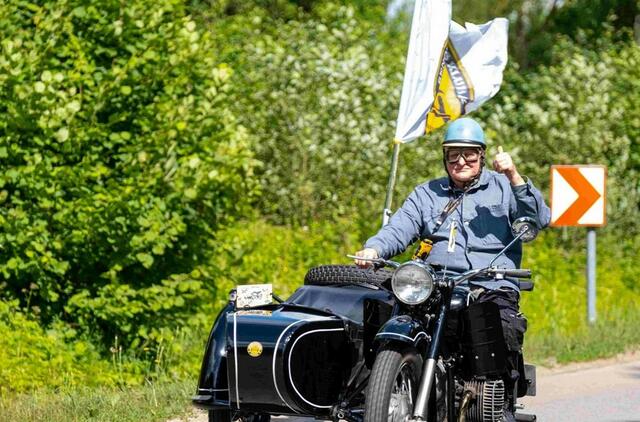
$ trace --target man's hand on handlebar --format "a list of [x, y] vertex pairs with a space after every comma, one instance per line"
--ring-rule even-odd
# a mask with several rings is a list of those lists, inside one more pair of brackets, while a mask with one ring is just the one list
[[[376, 250], [371, 248], [366, 248], [356, 252], [355, 255], [359, 257], [370, 259], [375, 259], [379, 258], [378, 254]], [[361, 268], [367, 268], [373, 265], [371, 261], [355, 259], [355, 264]]]

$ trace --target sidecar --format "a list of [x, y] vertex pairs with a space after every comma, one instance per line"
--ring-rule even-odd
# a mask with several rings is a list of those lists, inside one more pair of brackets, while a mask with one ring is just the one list
[[304, 285], [283, 302], [238, 307], [239, 299], [234, 291], [230, 294], [230, 301], [217, 317], [208, 340], [202, 364], [197, 393], [192, 400], [195, 406], [210, 411], [210, 416], [217, 410], [224, 410], [237, 417], [259, 414], [312, 416], [321, 419], [340, 418], [344, 408], [357, 408], [374, 358], [372, 349], [375, 335], [380, 327], [390, 318], [396, 300], [391, 292], [378, 286], [345, 282], [341, 285]]

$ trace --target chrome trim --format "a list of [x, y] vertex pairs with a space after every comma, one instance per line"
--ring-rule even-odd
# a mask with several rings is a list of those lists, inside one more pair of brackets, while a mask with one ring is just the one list
[[239, 385], [238, 376], [238, 364], [237, 341], [237, 315], [238, 314], [234, 313], [234, 330], [233, 328], [234, 336], [234, 356], [235, 370], [236, 392], [236, 398], [237, 408], [240, 409]]
[[[423, 303], [431, 297], [435, 288], [435, 282], [436, 278], [435, 273], [432, 267], [428, 264], [423, 263], [416, 261], [407, 261], [396, 268], [393, 273], [391, 283], [392, 291], [395, 297], [401, 302], [407, 305], [414, 306], [419, 305]], [[408, 302], [402, 299], [396, 292], [396, 283], [397, 275], [398, 271], [404, 268], [410, 266], [415, 266], [425, 271], [429, 277], [429, 282], [431, 286], [429, 293], [424, 299], [418, 302]]]
[[203, 388], [198, 388], [198, 391], [207, 392], [227, 392], [230, 390], [228, 389], [221, 389]]
[[312, 330], [305, 333], [301, 335], [296, 339], [291, 347], [291, 350], [289, 356], [288, 362], [289, 376], [291, 384], [294, 390], [303, 401], [308, 404], [317, 408], [332, 408], [332, 405], [324, 406], [318, 405], [311, 402], [304, 398], [300, 392], [297, 389], [292, 378], [291, 363], [291, 356], [293, 355], [293, 351], [298, 341], [305, 336], [316, 332], [339, 331], [344, 331], [344, 328], [337, 328], [335, 329], [324, 329]]
[[411, 341], [415, 344], [416, 343], [418, 338], [422, 335], [426, 338], [430, 338], [429, 337], [426, 332], [422, 331], [422, 332], [417, 333], [415, 337], [413, 338], [410, 337], [402, 334], [389, 332], [385, 332], [377, 333], [375, 337], [375, 338], [382, 337], [399, 337], [402, 339], [407, 339]]
[[413, 413], [414, 418], [420, 418], [424, 420], [427, 420], [428, 405], [429, 397], [435, 375], [436, 359], [428, 359], [425, 364], [416, 400]]

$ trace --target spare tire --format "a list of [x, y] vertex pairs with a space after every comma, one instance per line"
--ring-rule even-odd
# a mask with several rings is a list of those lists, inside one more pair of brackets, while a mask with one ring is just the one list
[[379, 286], [391, 279], [393, 272], [385, 269], [374, 270], [371, 268], [364, 269], [354, 265], [324, 265], [311, 268], [305, 276], [304, 285], [324, 285], [347, 284], [371, 284]]

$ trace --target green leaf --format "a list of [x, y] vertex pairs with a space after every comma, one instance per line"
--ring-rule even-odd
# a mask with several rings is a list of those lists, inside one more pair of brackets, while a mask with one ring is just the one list
[[154, 263], [154, 259], [152, 255], [145, 253], [137, 253], [136, 256], [137, 260], [146, 268], [150, 268], [153, 264]]

